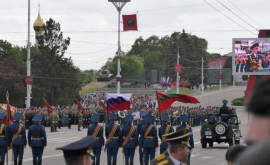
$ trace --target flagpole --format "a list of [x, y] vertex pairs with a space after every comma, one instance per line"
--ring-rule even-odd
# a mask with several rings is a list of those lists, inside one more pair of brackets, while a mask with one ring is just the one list
[[120, 54], [121, 50], [120, 39], [120, 21], [121, 11], [123, 7], [124, 7], [127, 2], [130, 2], [130, 0], [108, 0], [108, 1], [113, 3], [113, 4], [116, 8], [118, 12], [118, 47], [117, 56], [118, 60], [117, 67], [117, 73], [116, 77], [117, 81], [117, 93], [120, 94], [120, 84], [121, 78], [120, 71], [121, 73], [120, 62]]

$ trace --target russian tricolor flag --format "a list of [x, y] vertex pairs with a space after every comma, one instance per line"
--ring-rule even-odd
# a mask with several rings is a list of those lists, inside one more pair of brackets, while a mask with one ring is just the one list
[[126, 110], [130, 110], [130, 99], [132, 95], [131, 93], [123, 94], [107, 93], [106, 98], [107, 108], [109, 112], [115, 110], [120, 110], [118, 111]]

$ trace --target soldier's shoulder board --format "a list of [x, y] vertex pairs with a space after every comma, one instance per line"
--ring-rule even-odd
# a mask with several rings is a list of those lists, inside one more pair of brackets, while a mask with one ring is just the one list
[[155, 158], [157, 161], [159, 161], [166, 158], [166, 155], [164, 154], [162, 154], [158, 156]]
[[161, 162], [156, 165], [165, 165], [169, 163], [169, 161], [167, 160], [165, 160]]

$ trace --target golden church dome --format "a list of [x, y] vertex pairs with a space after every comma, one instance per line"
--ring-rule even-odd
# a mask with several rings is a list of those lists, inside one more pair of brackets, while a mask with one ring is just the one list
[[39, 12], [38, 15], [34, 23], [33, 27], [36, 33], [39, 34], [43, 34], [44, 30], [44, 27], [43, 29], [44, 24], [43, 20], [42, 20]]

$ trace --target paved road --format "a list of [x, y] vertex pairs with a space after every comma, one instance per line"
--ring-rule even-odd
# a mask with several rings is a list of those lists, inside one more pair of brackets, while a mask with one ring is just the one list
[[[87, 134], [85, 129], [79, 132], [76, 125], [73, 125], [71, 130], [65, 127], [54, 133], [49, 132], [49, 128], [46, 128], [47, 133], [48, 145], [44, 151], [43, 161], [42, 165], [56, 165], [65, 164], [63, 156], [62, 151], [55, 150], [55, 148], [62, 146], [77, 140], [83, 137]], [[195, 141], [195, 148], [192, 154], [191, 164], [196, 165], [224, 165], [226, 164], [224, 156], [228, 148], [228, 144], [223, 143], [219, 144], [215, 143], [213, 148], [202, 149], [200, 142], [200, 127], [194, 127], [193, 129]], [[201, 95], [196, 96], [200, 101], [202, 106], [206, 106], [210, 105], [215, 106], [221, 106], [221, 100], [226, 99], [230, 102], [233, 98], [243, 97], [245, 88], [243, 87], [236, 87], [235, 89], [229, 88], [231, 89], [222, 90], [221, 93], [219, 91], [210, 93], [205, 93]], [[236, 107], [239, 118], [242, 122], [240, 126], [243, 136], [245, 132], [245, 128], [247, 124], [248, 116], [243, 107]], [[25, 150], [24, 157], [23, 165], [32, 165], [32, 156], [30, 148], [27, 146]], [[123, 157], [120, 149], [118, 153], [118, 163], [116, 164], [123, 165]], [[103, 152], [101, 156], [101, 165], [106, 165], [106, 153]], [[136, 151], [135, 158], [135, 165], [139, 165], [138, 158], [138, 151]], [[9, 164], [11, 164], [11, 151], [9, 151]], [[175, 106], [183, 104], [177, 103]], [[159, 154], [159, 151], [155, 154]]]

